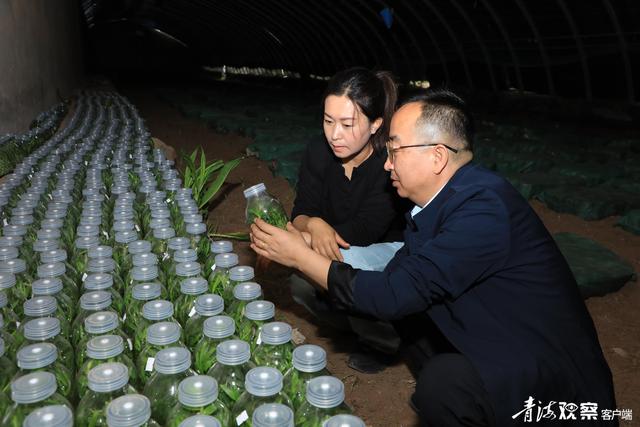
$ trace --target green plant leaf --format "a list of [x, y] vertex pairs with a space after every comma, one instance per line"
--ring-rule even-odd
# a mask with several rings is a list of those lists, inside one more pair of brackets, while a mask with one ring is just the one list
[[210, 185], [202, 197], [198, 202], [199, 208], [201, 209], [206, 206], [219, 190], [226, 179], [228, 175], [234, 168], [238, 166], [242, 159], [243, 158], [237, 158], [226, 163], [219, 172], [217, 177]]

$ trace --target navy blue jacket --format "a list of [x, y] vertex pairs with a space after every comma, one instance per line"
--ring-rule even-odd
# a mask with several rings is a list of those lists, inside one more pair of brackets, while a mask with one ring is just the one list
[[[343, 274], [335, 274], [344, 264], [333, 262], [329, 275], [329, 293], [335, 301], [352, 310], [386, 320], [394, 320], [418, 313], [426, 313], [455, 348], [469, 359], [479, 373], [492, 400], [498, 425], [509, 425], [522, 419], [512, 420], [511, 416], [522, 410], [529, 395], [543, 402], [598, 402], [598, 421], [601, 409], [616, 409], [611, 374], [601, 350], [592, 320], [579, 293], [575, 280], [565, 260], [551, 236], [526, 200], [503, 178], [471, 162], [460, 168], [433, 201], [413, 218], [409, 217], [404, 244], [383, 272], [359, 271], [345, 282]], [[589, 426], [600, 422], [587, 421]]]

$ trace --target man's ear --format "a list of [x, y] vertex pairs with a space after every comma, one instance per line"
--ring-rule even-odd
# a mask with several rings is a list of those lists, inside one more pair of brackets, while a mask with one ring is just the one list
[[449, 161], [449, 154], [447, 148], [439, 145], [440, 146], [436, 146], [432, 149], [433, 163], [434, 168], [433, 170], [434, 174], [438, 175], [441, 174]]
[[380, 117], [379, 116], [371, 125], [371, 134], [375, 134], [382, 125], [383, 123], [383, 119]]

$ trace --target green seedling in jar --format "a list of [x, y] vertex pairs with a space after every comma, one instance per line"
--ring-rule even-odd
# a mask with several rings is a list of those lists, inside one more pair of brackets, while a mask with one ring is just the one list
[[143, 395], [137, 394], [128, 394], [118, 397], [111, 401], [107, 407], [106, 412], [107, 425], [111, 426], [126, 427], [158, 427], [162, 426], [151, 417], [151, 404], [150, 399]]
[[142, 315], [142, 310], [145, 303], [154, 300], [165, 298], [167, 297], [166, 289], [159, 282], [149, 282], [134, 285], [126, 290], [125, 297], [125, 314], [123, 317], [123, 325], [126, 332], [132, 336], [135, 332], [136, 326], [139, 322]]
[[321, 376], [313, 379], [308, 383], [306, 391], [306, 400], [295, 413], [295, 425], [305, 427], [321, 427], [325, 421], [335, 415], [342, 414], [350, 414], [352, 411], [344, 402], [345, 395], [344, 390], [344, 384], [337, 378], [329, 376]]
[[134, 352], [139, 353], [146, 343], [147, 331], [149, 326], [155, 323], [164, 321], [177, 323], [177, 320], [173, 317], [174, 311], [173, 305], [171, 302], [164, 300], [154, 300], [144, 304], [142, 311], [142, 315], [134, 333]]
[[182, 422], [188, 418], [197, 414], [213, 416], [223, 425], [231, 425], [230, 410], [222, 401], [218, 400], [219, 389], [216, 380], [211, 377], [203, 375], [195, 375], [182, 380], [178, 387], [178, 402], [173, 408], [167, 422], [167, 427], [179, 427]]
[[37, 296], [26, 301], [23, 305], [24, 316], [22, 320], [26, 322], [20, 325], [16, 339], [18, 347], [20, 347], [24, 338], [24, 325], [31, 320], [42, 318], [55, 318], [59, 320], [60, 326], [60, 332], [67, 340], [71, 335], [71, 327], [69, 323], [66, 319], [63, 312], [58, 306], [57, 301], [54, 297], [48, 296]]
[[139, 353], [136, 360], [136, 367], [140, 375], [142, 383], [146, 383], [152, 374], [156, 356], [158, 352], [166, 348], [173, 347], [184, 347], [184, 345], [180, 340], [182, 329], [181, 331], [180, 325], [174, 322], [158, 322], [150, 326], [147, 330], [146, 344]]
[[262, 288], [258, 283], [246, 281], [236, 285], [233, 290], [234, 300], [227, 309], [228, 315], [233, 318], [237, 325], [243, 320], [246, 305], [251, 302], [259, 299], [262, 295]]
[[253, 354], [253, 361], [259, 366], [269, 366], [277, 369], [283, 374], [289, 370], [292, 365], [293, 342], [291, 342], [292, 332], [291, 326], [283, 322], [271, 322], [262, 326], [258, 344]]
[[63, 405], [49, 405], [34, 410], [27, 416], [22, 427], [40, 427], [44, 426], [51, 427], [73, 427], [74, 423], [72, 409]]
[[0, 261], [0, 272], [3, 282], [2, 286], [11, 289], [9, 301], [14, 312], [20, 318], [24, 315], [23, 310], [23, 303], [30, 298], [32, 294], [31, 285], [34, 280], [27, 272], [26, 262], [19, 258], [6, 261]]
[[83, 285], [84, 292], [101, 291], [108, 292], [111, 296], [111, 308], [120, 315], [124, 314], [125, 306], [124, 299], [119, 291], [115, 286], [113, 274], [105, 273], [92, 273], [85, 277]]
[[259, 406], [265, 403], [280, 403], [285, 405], [291, 407], [291, 403], [288, 397], [282, 391], [282, 374], [275, 368], [261, 366], [253, 369], [248, 372], [245, 378], [245, 390], [237, 400], [232, 409], [232, 414], [238, 425], [252, 426], [252, 416], [255, 409]]
[[292, 409], [283, 404], [277, 403], [264, 403], [255, 409], [252, 416], [252, 425], [255, 427], [289, 427], [294, 425], [294, 413]]
[[[238, 265], [238, 258], [237, 254], [231, 253], [226, 253], [224, 254], [219, 254], [215, 256], [215, 268], [208, 274], [209, 292], [222, 296], [225, 302], [233, 300], [233, 287], [231, 284], [230, 273], [230, 269]], [[207, 274], [207, 270], [205, 270], [205, 274]]]
[[[0, 291], [0, 315], [2, 315], [3, 323], [2, 321], [3, 326], [0, 329], [5, 333], [11, 337], [11, 343], [7, 341], [7, 345], [11, 344], [16, 342], [16, 336], [18, 333], [18, 326], [21, 324], [20, 319], [15, 313], [9, 304], [8, 297], [6, 291]], [[3, 279], [1, 272], [0, 274], [0, 284]]]
[[62, 311], [67, 322], [71, 323], [75, 317], [75, 300], [71, 297], [69, 292], [66, 292], [60, 279], [55, 277], [50, 279], [39, 279], [32, 283], [32, 291], [34, 296], [51, 296], [55, 298], [60, 309]]
[[235, 329], [233, 320], [227, 316], [213, 316], [206, 319], [203, 325], [203, 335], [195, 347], [194, 354], [194, 367], [196, 371], [202, 374], [206, 373], [216, 361], [217, 348], [219, 344], [226, 340], [232, 339]]
[[256, 367], [250, 360], [250, 351], [248, 343], [236, 339], [232, 339], [223, 342], [218, 345], [216, 355], [217, 361], [210, 369], [207, 374], [217, 380], [220, 391], [218, 398], [230, 408], [232, 408], [245, 390], [245, 386], [246, 376], [250, 370]]
[[175, 303], [176, 316], [181, 325], [186, 326], [187, 321], [196, 314], [195, 304], [198, 297], [206, 292], [208, 284], [204, 278], [198, 276], [185, 279], [181, 282], [181, 294], [177, 299]]
[[219, 295], [209, 294], [205, 294], [197, 296], [195, 303], [195, 314], [187, 320], [185, 327], [185, 342], [188, 348], [194, 350], [196, 346], [203, 336], [203, 327], [206, 320], [211, 317], [221, 314], [224, 309], [224, 301]]
[[270, 224], [282, 229], [285, 229], [288, 222], [288, 217], [281, 203], [274, 197], [268, 194], [265, 186], [262, 182], [244, 190], [244, 195], [247, 201], [246, 210], [246, 220], [248, 224], [252, 224], [257, 217]]
[[133, 341], [124, 333], [120, 327], [120, 322], [117, 314], [111, 311], [103, 311], [101, 312], [96, 312], [87, 317], [84, 322], [85, 334], [80, 341], [77, 346], [79, 350], [76, 356], [76, 365], [79, 369], [83, 364], [87, 357], [86, 350], [88, 342], [95, 337], [107, 335], [116, 335], [121, 337], [124, 343], [124, 352], [128, 357], [132, 357], [133, 353]]
[[5, 341], [0, 337], [0, 390], [5, 390], [9, 386], [11, 379], [15, 374], [17, 370], [16, 366], [13, 361], [9, 359], [6, 355]]
[[17, 348], [20, 348], [23, 344], [26, 345], [45, 342], [49, 342], [55, 345], [58, 350], [58, 356], [60, 360], [72, 373], [75, 369], [74, 356], [74, 349], [67, 339], [61, 335], [60, 321], [56, 318], [50, 317], [45, 317], [28, 321], [24, 326], [23, 333], [23, 340], [19, 343]]
[[297, 410], [306, 400], [306, 391], [307, 385], [311, 379], [321, 376], [326, 376], [331, 375], [326, 368], [326, 353], [321, 347], [314, 345], [303, 345], [293, 350], [292, 367], [285, 373], [283, 382], [285, 392], [290, 398], [293, 405], [292, 409]]
[[218, 255], [232, 253], [233, 251], [233, 242], [226, 240], [218, 240], [216, 241], [210, 241], [209, 254], [207, 258], [204, 262], [204, 270], [207, 277], [212, 273], [216, 266], [216, 256]]
[[91, 291], [93, 292], [84, 293], [80, 299], [80, 310], [73, 323], [72, 326], [73, 331], [72, 342], [76, 345], [82, 341], [86, 334], [84, 326], [84, 322], [87, 317], [96, 312], [103, 311], [116, 311], [111, 307], [112, 303], [111, 293], [104, 291]]

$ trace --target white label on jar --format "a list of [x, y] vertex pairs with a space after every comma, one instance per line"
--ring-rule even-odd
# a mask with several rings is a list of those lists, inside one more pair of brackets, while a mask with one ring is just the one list
[[6, 218], [3, 220], [3, 225], [6, 226], [8, 225], [8, 222]]
[[135, 224], [134, 227], [137, 232], [140, 232], [141, 230], [138, 224]]
[[193, 307], [192, 307], [188, 315], [189, 318], [194, 317], [192, 316], [196, 313], [196, 309], [195, 306]]
[[16, 328], [19, 328], [21, 324], [21, 322], [19, 321], [14, 322], [16, 323]]
[[154, 363], [155, 359], [154, 357], [148, 357], [147, 360], [145, 368], [145, 371], [150, 372], [154, 371], [153, 370]]
[[126, 320], [127, 315], [128, 314], [124, 313], [122, 318], [122, 322], [125, 322]]
[[211, 271], [214, 271], [216, 267], [216, 266], [215, 262], [211, 267]]
[[85, 281], [88, 276], [86, 273], [83, 273], [81, 280], [82, 282], [86, 282]]
[[257, 345], [260, 345], [262, 343], [261, 336], [261, 331], [259, 331], [258, 336], [256, 342]]
[[170, 257], [169, 253], [165, 252], [163, 254], [162, 261], [164, 261], [168, 259], [169, 257], [170, 259]]
[[130, 352], [131, 351], [133, 350], [133, 346], [132, 341], [130, 338], [127, 338], [127, 341]]
[[238, 426], [242, 425], [249, 417], [245, 409], [241, 414], [236, 417], [236, 422]]
[[103, 234], [108, 240], [109, 236], [109, 235], [107, 231], [103, 230]]

